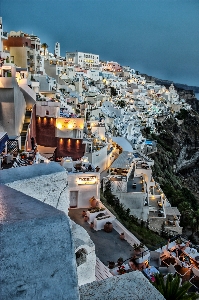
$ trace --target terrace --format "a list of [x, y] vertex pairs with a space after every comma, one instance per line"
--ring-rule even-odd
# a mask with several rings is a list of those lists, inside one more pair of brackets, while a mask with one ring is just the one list
[[126, 176], [128, 181], [128, 179], [133, 168], [133, 164], [132, 164], [134, 156], [133, 156], [131, 152], [125, 151], [123, 151], [113, 163], [109, 169], [109, 173], [110, 175], [119, 176]]
[[[97, 258], [97, 265], [100, 264], [100, 278], [98, 276], [97, 280], [101, 280], [108, 277], [112, 274], [113, 276], [118, 275], [119, 266], [119, 262], [118, 258], [122, 257], [123, 259], [122, 264], [124, 273], [128, 273], [137, 270], [137, 272], [142, 272], [151, 283], [155, 280], [154, 274], [159, 273], [166, 277], [168, 273], [177, 274], [182, 278], [182, 282], [190, 281], [192, 285], [190, 291], [197, 291], [199, 287], [199, 254], [195, 248], [191, 247], [190, 243], [183, 240], [179, 241], [176, 237], [172, 242], [169, 240], [168, 244], [159, 248], [155, 251], [149, 251], [144, 246], [141, 255], [135, 257], [135, 248], [133, 245], [139, 241], [131, 234], [115, 219], [112, 222], [113, 226], [113, 230], [108, 233], [104, 230], [94, 230], [89, 221], [82, 216], [82, 209], [69, 209], [69, 217], [75, 222], [84, 228], [88, 233], [95, 246], [95, 250]], [[120, 233], [123, 229], [124, 233], [125, 239], [120, 238]], [[99, 271], [96, 271], [97, 276], [99, 272]], [[111, 266], [113, 262], [114, 267]]]
[[150, 198], [149, 196], [149, 217], [165, 217], [163, 206], [163, 204], [161, 200], [161, 197], [156, 198], [158, 197], [151, 196]]
[[160, 261], [159, 264], [159, 272], [165, 276], [169, 273], [177, 274], [182, 278], [182, 283], [188, 281], [192, 284], [190, 291], [199, 291], [199, 254], [197, 250], [191, 245], [190, 241], [186, 241], [186, 240], [179, 237], [177, 238], [173, 238], [172, 240], [168, 240], [168, 244], [156, 250], [157, 255], [159, 254]]

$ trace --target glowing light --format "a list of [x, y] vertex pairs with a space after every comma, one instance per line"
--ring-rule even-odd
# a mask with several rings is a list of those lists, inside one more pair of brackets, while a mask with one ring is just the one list
[[94, 176], [89, 176], [91, 177], [78, 178], [77, 180], [77, 184], [80, 185], [92, 185], [97, 183], [97, 178]]
[[60, 129], [62, 128], [62, 124], [61, 123], [57, 123], [57, 128]]
[[73, 125], [72, 124], [68, 124], [68, 129], [72, 129], [73, 127]]

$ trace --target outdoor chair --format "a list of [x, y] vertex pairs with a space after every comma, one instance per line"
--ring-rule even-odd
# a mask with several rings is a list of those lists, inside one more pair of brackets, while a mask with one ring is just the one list
[[194, 267], [192, 269], [193, 275], [191, 279], [189, 281], [195, 288], [199, 289], [199, 270]]
[[171, 255], [169, 251], [165, 249], [164, 251], [163, 249], [163, 251], [160, 256], [160, 257], [162, 261], [165, 260], [165, 259], [170, 257]]
[[179, 276], [184, 276], [186, 274], [190, 271], [190, 268], [183, 266], [183, 262], [178, 259], [180, 258], [176, 258], [176, 264], [174, 266], [175, 269], [177, 274], [181, 275]]
[[164, 265], [169, 266], [171, 263], [172, 265], [176, 264], [175, 258], [171, 256], [167, 257], [166, 258], [162, 260], [163, 264], [166, 264]]
[[158, 268], [159, 268], [161, 264], [160, 253], [161, 252], [154, 251], [150, 251], [150, 257], [149, 261], [150, 265], [155, 267]]

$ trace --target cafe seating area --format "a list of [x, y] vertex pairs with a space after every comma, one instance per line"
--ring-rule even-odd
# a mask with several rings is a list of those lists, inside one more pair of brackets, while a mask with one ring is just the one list
[[[169, 273], [175, 275], [175, 274], [181, 277], [182, 283], [188, 281], [191, 283], [193, 288], [197, 291], [199, 288], [199, 254], [195, 248], [191, 247], [190, 241], [186, 241], [179, 238], [178, 239], [171, 241], [169, 239], [167, 245], [161, 247], [155, 251], [151, 251], [151, 259], [149, 259], [149, 263], [150, 267], [155, 267], [163, 276], [167, 276]], [[158, 255], [160, 259], [159, 267], [157, 261]], [[154, 262], [153, 257], [157, 258]], [[158, 253], [154, 256], [154, 252]]]
[[[180, 276], [182, 284], [188, 280], [191, 284], [190, 292], [191, 291], [199, 292], [199, 254], [195, 248], [191, 247], [190, 241], [182, 241], [181, 239], [177, 239], [172, 242], [168, 241], [168, 244], [160, 248], [155, 251], [150, 251], [150, 256], [141, 263], [138, 262], [133, 253], [130, 259], [123, 261], [120, 265], [120, 262], [109, 266], [110, 272], [113, 276], [122, 274], [134, 271], [139, 271], [143, 273], [148, 280], [152, 283], [156, 280], [155, 275], [158, 274], [162, 274], [166, 281], [168, 274]], [[143, 248], [138, 256], [143, 256]], [[139, 254], [137, 252], [136, 256]]]

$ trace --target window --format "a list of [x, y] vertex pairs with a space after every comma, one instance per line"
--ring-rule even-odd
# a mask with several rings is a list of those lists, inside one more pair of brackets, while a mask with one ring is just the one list
[[46, 115], [49, 115], [49, 110], [46, 110]]
[[87, 249], [81, 248], [83, 249], [79, 249], [76, 253], [76, 259], [77, 267], [80, 265], [85, 263], [86, 262], [87, 254], [88, 254], [86, 250]]

